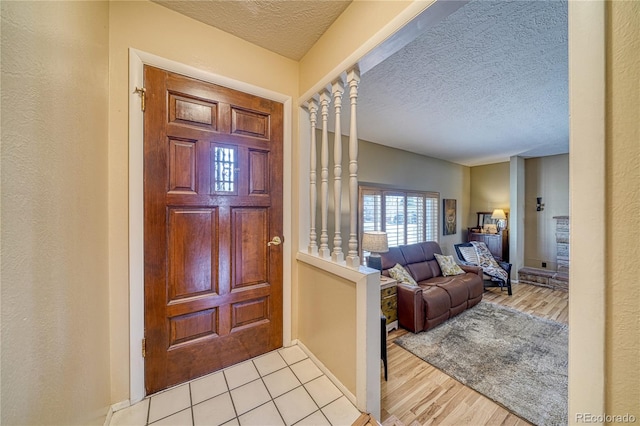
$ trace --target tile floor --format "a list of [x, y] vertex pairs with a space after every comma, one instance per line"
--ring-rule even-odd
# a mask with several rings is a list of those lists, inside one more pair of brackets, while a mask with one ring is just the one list
[[275, 351], [154, 395], [128, 408], [113, 413], [109, 426], [182, 425], [254, 425], [258, 426], [281, 425], [351, 425], [361, 413], [354, 406], [297, 345]]

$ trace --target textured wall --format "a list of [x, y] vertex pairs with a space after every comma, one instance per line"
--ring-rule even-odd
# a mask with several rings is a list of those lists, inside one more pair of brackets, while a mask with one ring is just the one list
[[2, 356], [1, 357], [2, 424], [102, 424], [109, 405], [109, 344], [107, 210], [108, 24], [108, 2], [6, 2], [1, 3], [2, 29], [1, 59], [2, 63], [2, 244]]
[[341, 382], [352, 394], [356, 395], [356, 368], [355, 364], [356, 356], [356, 287], [354, 283], [342, 278], [302, 262], [298, 263], [299, 299], [298, 338]]
[[[525, 266], [542, 268], [542, 262], [546, 262], [548, 270], [556, 270], [556, 238], [555, 234], [556, 224], [555, 216], [569, 216], [569, 154], [525, 159]], [[542, 197], [542, 202], [545, 206], [543, 211], [536, 211], [536, 197]]]
[[606, 359], [606, 412], [611, 415], [633, 414], [640, 420], [640, 288], [637, 272], [638, 260], [640, 256], [640, 123], [640, 31], [640, 2], [608, 2], [607, 61], [607, 164], [607, 227], [609, 231], [607, 240], [608, 276], [607, 284]]

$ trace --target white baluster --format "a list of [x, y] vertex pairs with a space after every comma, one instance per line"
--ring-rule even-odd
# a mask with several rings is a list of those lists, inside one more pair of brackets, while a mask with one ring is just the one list
[[316, 131], [318, 104], [314, 98], [308, 101], [308, 110], [310, 115], [311, 133], [310, 160], [310, 228], [308, 252], [313, 255], [318, 255], [316, 224], [317, 187], [316, 182], [317, 177], [316, 140]]
[[358, 205], [358, 181], [357, 177], [358, 165], [358, 146], [357, 123], [357, 116], [356, 107], [358, 91], [358, 86], [360, 79], [359, 71], [356, 67], [347, 72], [347, 80], [350, 90], [351, 118], [350, 125], [349, 148], [349, 178], [350, 224], [349, 249], [347, 257], [347, 265], [357, 269], [360, 265], [360, 259], [358, 255], [357, 221]]
[[344, 261], [344, 254], [342, 250], [341, 223], [341, 212], [342, 190], [341, 180], [342, 170], [342, 151], [341, 116], [342, 96], [344, 92], [344, 83], [340, 77], [332, 83], [332, 91], [334, 100], [335, 116], [334, 149], [334, 195], [335, 231], [333, 245], [332, 259], [335, 263]]
[[329, 172], [328, 168], [329, 164], [328, 135], [328, 108], [331, 98], [328, 91], [324, 90], [320, 95], [320, 101], [322, 120], [321, 160], [321, 230], [319, 255], [324, 258], [330, 258], [330, 253], [328, 245], [327, 217], [328, 215], [328, 182]]

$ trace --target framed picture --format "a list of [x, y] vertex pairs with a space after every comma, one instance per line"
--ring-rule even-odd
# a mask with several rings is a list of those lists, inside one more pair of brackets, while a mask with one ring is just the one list
[[484, 228], [484, 225], [490, 224], [494, 224], [496, 222], [492, 219], [491, 218], [492, 212], [477, 212], [478, 221], [477, 223], [477, 227], [482, 228]]
[[457, 233], [457, 199], [443, 199], [443, 235], [452, 235]]
[[507, 229], [508, 225], [508, 221], [509, 213], [505, 213], [506, 219], [499, 220], [491, 218], [493, 212], [477, 212], [477, 228], [481, 229], [485, 229], [485, 225], [496, 225], [496, 229], [499, 230]]

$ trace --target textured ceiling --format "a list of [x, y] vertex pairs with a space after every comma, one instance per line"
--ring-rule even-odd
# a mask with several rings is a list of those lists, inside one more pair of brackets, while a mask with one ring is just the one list
[[319, 38], [352, 1], [318, 0], [241, 0], [152, 0], [155, 2], [177, 12], [224, 31], [293, 60], [300, 60]]
[[[358, 132], [361, 139], [470, 166], [506, 161], [512, 156], [537, 157], [568, 152], [568, 44], [567, 0], [504, 1], [478, 0], [467, 1], [441, 0], [362, 60], [363, 71], [358, 102]], [[160, 4], [290, 58], [299, 60], [347, 6], [349, 1], [175, 1], [155, 0]], [[343, 108], [343, 132], [348, 132], [349, 108]]]
[[568, 153], [568, 120], [567, 1], [494, 1], [476, 0], [465, 5], [434, 26], [429, 28], [416, 39], [362, 76], [358, 106], [358, 133], [363, 139], [467, 165], [477, 165], [505, 161], [512, 155], [531, 157]]

